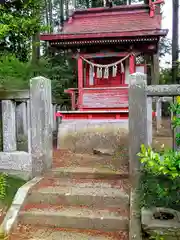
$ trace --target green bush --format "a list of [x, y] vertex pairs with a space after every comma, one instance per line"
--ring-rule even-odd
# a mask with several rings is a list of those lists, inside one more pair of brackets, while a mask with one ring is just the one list
[[180, 210], [180, 174], [179, 176], [180, 170], [180, 153], [169, 150], [165, 151], [165, 150], [160, 153], [153, 152], [153, 151], [150, 147], [146, 148], [143, 144], [141, 147], [141, 152], [138, 154], [140, 157], [142, 165], [140, 181], [140, 203], [141, 207], [148, 207], [146, 208], [155, 207], [163, 207], [172, 208], [176, 210]]
[[[163, 148], [161, 152], [154, 152], [151, 147], [145, 147], [145, 145], [141, 145], [141, 151], [137, 154], [140, 158], [141, 164], [141, 172], [139, 193], [141, 207], [151, 208], [152, 207], [165, 207], [174, 209], [180, 211], [180, 152], [172, 149], [168, 150]], [[172, 122], [173, 129], [180, 127], [180, 118], [176, 115], [180, 114], [180, 97], [177, 97], [177, 102], [171, 105], [171, 111], [173, 111], [174, 115]], [[175, 137], [176, 137], [176, 145], [180, 147], [180, 135], [178, 132]]]

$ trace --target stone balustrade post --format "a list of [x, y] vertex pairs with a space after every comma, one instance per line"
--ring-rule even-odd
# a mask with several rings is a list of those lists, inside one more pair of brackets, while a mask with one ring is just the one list
[[12, 152], [17, 150], [16, 131], [15, 111], [15, 104], [13, 101], [9, 100], [3, 100], [2, 103], [2, 120], [3, 138], [3, 151], [6, 152]]
[[35, 176], [39, 175], [45, 172], [52, 167], [52, 112], [51, 81], [43, 77], [36, 77], [30, 80], [30, 121], [31, 143], [31, 149], [30, 149], [32, 157], [32, 175]]

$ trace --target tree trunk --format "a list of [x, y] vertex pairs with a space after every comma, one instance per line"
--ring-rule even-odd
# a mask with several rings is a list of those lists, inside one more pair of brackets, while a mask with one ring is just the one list
[[32, 38], [32, 64], [38, 64], [40, 57], [40, 38], [39, 34], [40, 35], [38, 31]]
[[50, 28], [50, 32], [53, 32], [53, 20], [52, 13], [53, 9], [51, 8], [53, 8], [52, 4], [52, 0], [48, 0], [49, 10], [49, 20]]
[[173, 15], [172, 32], [172, 83], [177, 83], [178, 71], [178, 67], [179, 49], [178, 43], [179, 33], [179, 0], [173, 0], [172, 5], [173, 3]]
[[63, 25], [64, 17], [64, 0], [60, 0], [60, 15], [61, 27]]
[[68, 0], [65, 0], [65, 14], [67, 20], [69, 16], [69, 7]]
[[[48, 5], [47, 0], [45, 0], [45, 21], [47, 26], [49, 26], [49, 20], [48, 9]], [[49, 31], [48, 30], [48, 32], [49, 32]]]
[[160, 76], [159, 71], [159, 53], [155, 54], [152, 56], [152, 84], [156, 85], [159, 84], [159, 80]]

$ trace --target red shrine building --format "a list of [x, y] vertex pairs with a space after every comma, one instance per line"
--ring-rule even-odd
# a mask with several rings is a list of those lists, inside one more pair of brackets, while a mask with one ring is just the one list
[[62, 119], [119, 119], [128, 117], [128, 92], [129, 76], [134, 73], [139, 72], [149, 75], [148, 68], [151, 67], [147, 59], [158, 52], [158, 45], [160, 38], [166, 36], [168, 31], [161, 29], [161, 22], [162, 18], [160, 8], [161, 0], [153, 2], [149, 0], [149, 4], [127, 5], [123, 5], [110, 8], [107, 7], [76, 10], [68, 20], [64, 22], [62, 31], [57, 34], [47, 34], [41, 35], [41, 40], [49, 42], [49, 46], [57, 51], [64, 50], [71, 52], [72, 56], [77, 63], [78, 73], [78, 89], [72, 88], [66, 90], [66, 93], [71, 95], [71, 100], [72, 110], [67, 112], [61, 112]]

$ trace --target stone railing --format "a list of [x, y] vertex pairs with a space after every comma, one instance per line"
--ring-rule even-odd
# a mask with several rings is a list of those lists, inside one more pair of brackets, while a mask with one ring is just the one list
[[[142, 239], [141, 232], [141, 221], [140, 216], [139, 201], [136, 199], [137, 195], [137, 190], [139, 185], [140, 169], [140, 162], [136, 153], [140, 152], [140, 148], [141, 144], [150, 145], [152, 144], [152, 99], [155, 97], [159, 98], [162, 97], [172, 97], [173, 99], [177, 96], [180, 96], [180, 85], [151, 85], [147, 86], [146, 79], [146, 74], [136, 73], [130, 76], [129, 93], [129, 156], [130, 174], [132, 186], [131, 197], [130, 225], [130, 234], [129, 239], [139, 240]], [[175, 146], [175, 141], [173, 141], [172, 146], [177, 149], [177, 146]], [[180, 130], [176, 128], [176, 132]], [[173, 135], [176, 136], [175, 132]]]
[[51, 81], [43, 77], [37, 77], [30, 80], [30, 89], [28, 90], [0, 91], [1, 108], [2, 118], [2, 152], [0, 152], [0, 171], [1, 171], [17, 175], [25, 179], [28, 179], [41, 174], [51, 168], [52, 162], [52, 129], [53, 125], [52, 112], [51, 87]]

